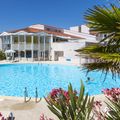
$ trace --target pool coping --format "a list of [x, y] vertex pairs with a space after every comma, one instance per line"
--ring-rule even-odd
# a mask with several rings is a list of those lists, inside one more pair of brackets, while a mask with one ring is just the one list
[[[24, 101], [24, 97], [14, 96], [2, 96], [1, 94], [0, 99], [0, 101], [8, 99], [6, 100], [14, 100], [12, 99], [17, 100]], [[99, 94], [95, 95], [91, 95], [90, 97], [100, 98], [101, 97], [105, 97], [105, 95], [103, 94]], [[36, 99], [33, 97], [31, 97], [31, 100], [34, 101]], [[39, 98], [44, 99], [44, 97], [38, 97], [39, 100]], [[29, 98], [29, 97], [28, 96], [28, 98]]]
[[83, 66], [81, 64], [77, 63], [72, 63], [68, 61], [64, 62], [60, 61], [26, 61], [12, 62], [8, 61], [4, 60], [5, 61], [0, 61], [0, 64], [43, 64], [41, 63], [46, 64], [58, 64], [62, 65], [60, 64], [65, 65], [78, 66]]

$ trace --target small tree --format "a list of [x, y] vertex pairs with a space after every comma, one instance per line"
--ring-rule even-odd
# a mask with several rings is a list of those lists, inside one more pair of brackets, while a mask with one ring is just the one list
[[5, 56], [5, 52], [4, 54], [1, 50], [0, 52], [0, 60], [4, 60], [6, 57]]

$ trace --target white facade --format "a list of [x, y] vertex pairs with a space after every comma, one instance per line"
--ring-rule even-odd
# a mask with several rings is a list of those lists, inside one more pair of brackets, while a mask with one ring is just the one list
[[85, 25], [80, 25], [82, 26], [76, 26], [70, 27], [70, 30], [73, 31], [83, 33], [89, 34], [90, 33], [90, 29]]
[[69, 28], [71, 29], [69, 30], [77, 32], [81, 32], [81, 27], [79, 26], [74, 26]]
[[87, 41], [96, 42], [96, 36], [84, 33], [76, 32], [77, 31], [68, 30], [64, 29], [64, 33], [75, 36], [80, 37], [81, 37]]
[[79, 49], [83, 47], [85, 47], [85, 42], [84, 41], [82, 42], [65, 42], [57, 43], [53, 43], [51, 47], [52, 47], [52, 55], [54, 59], [54, 55], [55, 51], [64, 51], [63, 58], [65, 59], [69, 59], [77, 57], [75, 56], [79, 54], [75, 51], [75, 50]]
[[89, 28], [85, 25], [81, 25], [81, 33], [84, 33], [89, 34], [90, 32], [90, 28]]

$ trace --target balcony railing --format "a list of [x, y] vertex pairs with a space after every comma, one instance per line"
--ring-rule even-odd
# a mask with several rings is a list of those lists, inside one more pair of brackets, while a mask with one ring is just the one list
[[[21, 50], [19, 51], [26, 50], [31, 50], [32, 49], [32, 45], [30, 44], [26, 44], [26, 48], [24, 44], [19, 44], [19, 47], [18, 44], [12, 44], [12, 49], [15, 50]], [[38, 44], [34, 44], [33, 47], [34, 50], [38, 50], [39, 49]], [[44, 50], [44, 44], [42, 42], [40, 45], [40, 49], [43, 50]], [[49, 44], [47, 44], [49, 43], [45, 44], [45, 50], [49, 50]]]

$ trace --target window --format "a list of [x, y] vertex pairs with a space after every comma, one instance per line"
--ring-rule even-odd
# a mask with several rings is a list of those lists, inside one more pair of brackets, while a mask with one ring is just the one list
[[25, 42], [24, 41], [24, 36], [19, 36], [20, 42], [21, 43]]
[[14, 44], [17, 44], [18, 42], [18, 37], [16, 36], [14, 36], [13, 40], [14, 38]]
[[31, 44], [31, 36], [26, 36], [26, 43]]
[[50, 31], [50, 28], [48, 28], [45, 30]]
[[33, 39], [34, 44], [38, 44], [38, 37], [36, 36], [34, 36], [34, 41]]

